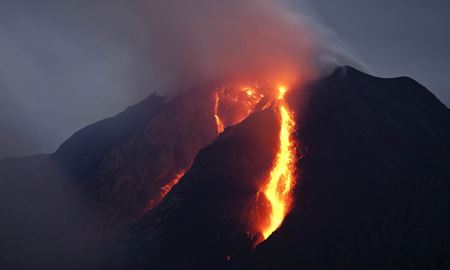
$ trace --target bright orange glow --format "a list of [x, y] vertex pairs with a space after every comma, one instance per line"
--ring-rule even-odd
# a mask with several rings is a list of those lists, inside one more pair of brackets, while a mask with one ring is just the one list
[[288, 88], [284, 85], [277, 85], [270, 81], [259, 83], [249, 83], [245, 85], [232, 84], [221, 87], [215, 92], [214, 101], [214, 115], [218, 133], [222, 132], [225, 126], [233, 125], [238, 123], [255, 111], [267, 109], [272, 106], [276, 111], [279, 116], [280, 131], [279, 136], [279, 148], [272, 167], [269, 176], [260, 188], [258, 195], [264, 194], [265, 201], [267, 204], [261, 219], [258, 218], [255, 229], [262, 233], [264, 239], [266, 239], [276, 230], [280, 227], [285, 217], [290, 210], [292, 205], [293, 199], [292, 191], [295, 184], [295, 172], [296, 152], [293, 134], [295, 127], [295, 121], [293, 115], [285, 98]]
[[216, 122], [217, 133], [219, 134], [223, 132], [224, 130], [224, 125], [219, 115], [219, 104], [220, 100], [219, 97], [219, 93], [217, 90], [215, 94], [214, 111], [214, 115]]
[[185, 173], [185, 171], [183, 170], [176, 175], [174, 179], [173, 179], [167, 184], [161, 188], [161, 194], [163, 198], [166, 196], [173, 187], [173, 186], [177, 184], [184, 175]]
[[247, 88], [245, 91], [248, 96], [253, 96], [254, 94], [253, 90], [251, 88]]
[[294, 130], [295, 124], [292, 113], [290, 112], [287, 104], [284, 99], [284, 96], [287, 90], [285, 86], [279, 86], [278, 100], [277, 107], [280, 117], [280, 121], [279, 148], [274, 165], [270, 173], [270, 176], [263, 191], [270, 205], [270, 219], [267, 226], [262, 229], [262, 234], [266, 240], [282, 223], [292, 204], [292, 190], [295, 184], [295, 168], [296, 154], [295, 145], [292, 134]]
[[287, 91], [287, 88], [285, 86], [281, 85], [279, 86], [278, 87], [278, 99], [282, 100], [283, 98], [284, 100], [284, 97]]
[[264, 89], [260, 88], [256, 85], [246, 86], [235, 84], [228, 84], [216, 89], [214, 96], [214, 117], [216, 124], [217, 134], [223, 132], [225, 127], [235, 125], [239, 123], [247, 117], [253, 112], [254, 112], [259, 103], [264, 97]]

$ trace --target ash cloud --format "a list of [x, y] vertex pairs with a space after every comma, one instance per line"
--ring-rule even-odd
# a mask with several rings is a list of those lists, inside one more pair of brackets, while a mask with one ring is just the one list
[[95, 121], [114, 115], [153, 92], [173, 95], [177, 93], [174, 89], [188, 90], [190, 85], [205, 81], [243, 75], [248, 76], [259, 76], [274, 73], [288, 77], [297, 74], [305, 75], [313, 65], [322, 71], [324, 67], [332, 67], [348, 54], [339, 48], [338, 43], [329, 30], [320, 23], [306, 4], [293, 8], [286, 1], [266, 0], [192, 0], [188, 1], [178, 0], [169, 1], [155, 0], [115, 0], [67, 1], [43, 0], [38, 2], [27, 0], [2, 0], [0, 4], [0, 57], [3, 63], [0, 67], [0, 122], [4, 128], [0, 130], [0, 158], [53, 151], [77, 130]]
[[[299, 79], [294, 77], [299, 74], [309, 74], [315, 71], [325, 71], [344, 61], [348, 61], [353, 58], [344, 48], [333, 33], [316, 20], [304, 2], [305, 13], [296, 13], [285, 1], [267, 0], [239, 0], [219, 1], [215, 0], [171, 1], [154, 0], [146, 2], [146, 8], [142, 11], [147, 14], [144, 24], [148, 26], [149, 50], [149, 57], [156, 71], [167, 74], [166, 83], [178, 83], [184, 85], [201, 81], [227, 77], [238, 77], [244, 74], [257, 77], [284, 76], [294, 80]], [[334, 45], [330, 42], [336, 41]]]

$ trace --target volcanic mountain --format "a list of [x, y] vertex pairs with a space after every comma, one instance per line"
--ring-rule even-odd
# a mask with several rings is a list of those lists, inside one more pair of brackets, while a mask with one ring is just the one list
[[[81, 269], [271, 269], [449, 269], [450, 262], [450, 111], [425, 88], [413, 80], [405, 77], [389, 79], [376, 78], [349, 67], [340, 67], [332, 74], [301, 89], [291, 89], [279, 105], [268, 102], [247, 89], [245, 103], [252, 108], [244, 115], [241, 111], [226, 119], [216, 104], [219, 96], [223, 101], [230, 92], [222, 89], [211, 93], [211, 85], [201, 86], [169, 101], [154, 95], [114, 117], [96, 123], [79, 131], [66, 141], [55, 153], [20, 159], [9, 159], [0, 161], [1, 197], [2, 239], [0, 263], [6, 269], [54, 267]], [[292, 199], [281, 225], [266, 236], [260, 229], [274, 205], [262, 188], [272, 172], [281, 147], [280, 106], [292, 108], [292, 118], [296, 120], [291, 134], [295, 139], [295, 158], [291, 170], [296, 181], [291, 192]], [[222, 132], [219, 123], [229, 126]], [[90, 237], [102, 233], [101, 239]]]

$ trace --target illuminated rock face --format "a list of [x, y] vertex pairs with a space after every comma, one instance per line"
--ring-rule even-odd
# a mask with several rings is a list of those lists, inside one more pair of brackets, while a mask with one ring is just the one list
[[[132, 260], [124, 262], [138, 269], [149, 265], [170, 269], [182, 268], [189, 262], [200, 268], [232, 262], [234, 257], [238, 257], [251, 251], [254, 245], [263, 237], [256, 224], [252, 224], [252, 214], [255, 207], [254, 198], [271, 169], [274, 157], [277, 151], [279, 122], [278, 116], [274, 110], [267, 110], [254, 114], [236, 126], [227, 129], [210, 145], [201, 150], [192, 167], [161, 203], [149, 213], [130, 230], [131, 238], [120, 245], [120, 254], [125, 253]], [[170, 254], [176, 256], [177, 260], [162, 260]]]
[[85, 189], [89, 200], [94, 202], [108, 225], [126, 227], [160, 202], [167, 192], [165, 192], [166, 186], [171, 184], [180, 172], [188, 169], [200, 149], [212, 142], [217, 136], [216, 127], [213, 115], [213, 100], [211, 96], [198, 94], [181, 96], [170, 101], [163, 106], [159, 112], [140, 129], [135, 131], [133, 135], [124, 143], [112, 149], [104, 159], [97, 172], [87, 179]]

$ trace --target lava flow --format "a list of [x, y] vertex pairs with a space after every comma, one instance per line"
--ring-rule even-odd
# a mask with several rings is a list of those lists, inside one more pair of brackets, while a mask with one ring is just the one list
[[216, 122], [217, 132], [218, 134], [223, 132], [224, 130], [224, 125], [219, 115], [219, 97], [219, 93], [217, 90], [215, 94], [214, 107], [214, 115]]
[[[292, 134], [295, 127], [295, 122], [293, 115], [285, 99], [285, 95], [288, 89], [284, 86], [279, 86], [275, 95], [274, 90], [270, 82], [267, 84], [263, 84], [253, 83], [253, 86], [235, 87], [226, 86], [217, 90], [214, 97], [214, 115], [216, 122], [217, 132], [221, 133], [225, 126], [235, 124], [241, 121], [253, 112], [261, 109], [265, 109], [273, 105], [280, 120], [279, 146], [273, 167], [268, 178], [262, 187], [260, 193], [263, 194], [268, 204], [268, 211], [264, 214], [263, 222], [258, 222], [257, 230], [260, 231], [265, 239], [271, 235], [282, 223], [291, 206], [293, 200], [292, 195], [292, 190], [295, 184], [295, 169], [296, 153], [294, 140]], [[221, 112], [226, 112], [225, 114], [219, 115], [219, 106]]]
[[[241, 87], [230, 84], [219, 88], [215, 91], [213, 99], [213, 110], [217, 135], [223, 132], [225, 127], [237, 124], [243, 120], [254, 111], [256, 107], [264, 96], [264, 94], [258, 92], [256, 87], [248, 86]], [[161, 187], [157, 196], [149, 201], [145, 210], [149, 210], [153, 208], [163, 200], [165, 196], [169, 193], [173, 186], [177, 184], [184, 174], [186, 170], [182, 170], [167, 184]]]
[[230, 83], [217, 88], [214, 93], [213, 100], [214, 110], [213, 114], [216, 125], [216, 130], [218, 134], [223, 132], [225, 127], [236, 125], [248, 117], [252, 113], [261, 109], [262, 101], [267, 93], [269, 87], [262, 87], [255, 83], [247, 83], [243, 85], [241, 84]]
[[295, 124], [292, 113], [289, 108], [287, 103], [284, 98], [287, 89], [283, 86], [278, 87], [279, 93], [276, 106], [280, 117], [279, 147], [275, 162], [266, 185], [262, 191], [269, 202], [270, 206], [270, 215], [268, 223], [261, 230], [264, 237], [266, 239], [281, 225], [292, 204], [292, 192], [295, 182], [295, 167], [296, 153], [294, 140], [292, 134], [294, 130]]
[[184, 175], [186, 171], [182, 170], [180, 172], [176, 174], [176, 176], [167, 184], [162, 187], [161, 188], [159, 191], [159, 196], [154, 199], [151, 200], [147, 205], [146, 209], [147, 211], [152, 209], [153, 208], [162, 201], [165, 197], [170, 191], [180, 180]]

